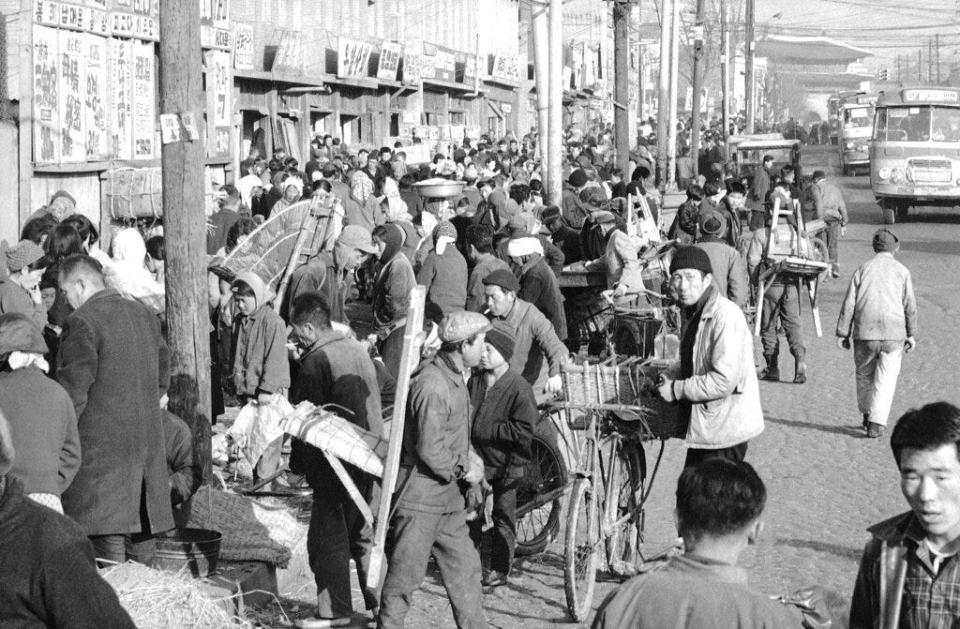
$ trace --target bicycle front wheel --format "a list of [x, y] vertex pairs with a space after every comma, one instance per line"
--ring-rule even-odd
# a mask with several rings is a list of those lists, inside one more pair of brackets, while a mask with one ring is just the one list
[[597, 568], [602, 548], [598, 509], [598, 499], [593, 482], [588, 478], [579, 478], [574, 482], [570, 498], [565, 536], [564, 555], [564, 580], [567, 609], [571, 619], [577, 622], [585, 621], [590, 611], [595, 588]]

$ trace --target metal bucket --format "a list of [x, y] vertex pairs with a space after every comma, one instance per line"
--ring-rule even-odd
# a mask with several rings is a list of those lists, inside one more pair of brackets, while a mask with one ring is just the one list
[[215, 572], [219, 556], [222, 536], [218, 531], [192, 528], [180, 528], [156, 535], [156, 551], [153, 568], [177, 573], [185, 567], [193, 577], [205, 577]]

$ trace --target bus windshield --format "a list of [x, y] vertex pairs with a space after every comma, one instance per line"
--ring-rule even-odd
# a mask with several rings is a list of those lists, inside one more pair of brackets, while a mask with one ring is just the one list
[[853, 108], [848, 108], [844, 109], [844, 126], [848, 128], [861, 128], [871, 126], [872, 122], [871, 110], [867, 107], [857, 107]]
[[895, 141], [923, 142], [932, 140], [936, 142], [960, 142], [960, 108], [933, 106], [895, 106], [878, 109], [874, 134], [874, 139], [878, 141]]

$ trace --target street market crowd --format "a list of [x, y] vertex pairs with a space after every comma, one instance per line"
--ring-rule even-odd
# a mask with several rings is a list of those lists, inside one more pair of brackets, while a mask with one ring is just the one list
[[[675, 360], [656, 386], [687, 426], [687, 459], [677, 487], [677, 526], [685, 551], [624, 582], [600, 607], [594, 627], [844, 626], [836, 595], [814, 588], [773, 600], [750, 589], [736, 558], [759, 535], [767, 490], [745, 458], [749, 442], [764, 429], [758, 380], [780, 381], [779, 338], [786, 333], [796, 385], [807, 380], [797, 279], [785, 272], [759, 296], [753, 288], [766, 269], [773, 215], [788, 215], [783, 227], [805, 238], [803, 224], [821, 221], [832, 275], [839, 278], [838, 244], [848, 219], [842, 193], [819, 171], [802, 183], [789, 164], [774, 172], [772, 157], [747, 181], [729, 176], [716, 133], [709, 130], [696, 170], [688, 151], [678, 160], [676, 176], [687, 196], [670, 225], [664, 224], [655, 155], [646, 123], [625, 172], [616, 167], [610, 127], [568, 131], [562, 198], [546, 199], [535, 135], [465, 141], [421, 164], [407, 164], [405, 146], [352, 150], [328, 135], [315, 138], [308, 163], [253, 147], [235, 183], [221, 186], [207, 230], [213, 421], [230, 405], [273, 405], [279, 398], [341, 408], [347, 421], [382, 436], [400, 375], [411, 293], [417, 284], [426, 288], [424, 353], [409, 380], [400, 470], [384, 574], [376, 587], [367, 587], [373, 534], [322, 452], [300, 440], [276, 441], [255, 464], [254, 477], [281, 486], [304, 484], [314, 491], [307, 550], [318, 593], [317, 623], [375, 619], [379, 627], [401, 627], [433, 555], [458, 627], [484, 627], [483, 590], [509, 585], [516, 546], [517, 493], [540, 417], [538, 402], [562, 392], [561, 372], [587, 341], [558, 280], [566, 270], [604, 272], [608, 284], [601, 298], [619, 307], [635, 306], [661, 290], [682, 315]], [[65, 190], [28, 220], [19, 243], [3, 247], [0, 322], [0, 627], [125, 627], [133, 624], [97, 571], [95, 560], [153, 562], [156, 535], [188, 522], [191, 496], [200, 484], [188, 424], [165, 409], [170, 373], [164, 335], [164, 243], [162, 229], [129, 223], [110, 235], [110, 256], [100, 248], [98, 231]], [[892, 432], [891, 445], [911, 511], [873, 527], [853, 592], [850, 627], [948, 627], [960, 617], [960, 457], [960, 409], [939, 402], [906, 413]], [[872, 239], [876, 256], [853, 272], [836, 330], [839, 345], [854, 349], [859, 408], [866, 436], [879, 437], [886, 426], [902, 354], [915, 346], [916, 310], [909, 271], [894, 258], [899, 239], [883, 228]], [[224, 273], [221, 262], [256, 236], [257, 227], [304, 199], [325, 198], [334, 209], [320, 249], [293, 272], [283, 296], [254, 272]], [[761, 324], [764, 365], [757, 369], [747, 315], [760, 299], [764, 304]], [[653, 291], [643, 266], [669, 240], [675, 245]], [[418, 182], [462, 181], [462, 194], [424, 199]], [[349, 474], [366, 501], [377, 499], [377, 479], [351, 466]], [[367, 613], [353, 609], [349, 560], [355, 560]]]

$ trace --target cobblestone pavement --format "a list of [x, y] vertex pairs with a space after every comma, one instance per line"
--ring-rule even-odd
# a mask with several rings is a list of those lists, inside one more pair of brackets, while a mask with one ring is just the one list
[[[764, 433], [750, 444], [747, 458], [765, 480], [769, 494], [763, 536], [742, 558], [756, 589], [774, 595], [813, 583], [850, 595], [861, 550], [867, 539], [867, 525], [905, 510], [889, 445], [889, 431], [882, 439], [870, 440], [863, 437], [856, 405], [852, 353], [836, 348], [834, 333], [840, 303], [853, 270], [872, 255], [869, 241], [881, 218], [870, 191], [867, 176], [836, 178], [843, 187], [853, 221], [840, 248], [842, 277], [822, 285], [820, 307], [824, 336], [816, 338], [809, 309], [804, 302], [803, 323], [808, 346], [809, 375], [807, 384], [761, 383], [761, 394], [767, 423]], [[929, 210], [894, 228], [902, 243], [899, 259], [912, 271], [919, 304], [919, 347], [905, 358], [890, 423], [910, 407], [941, 399], [960, 404], [956, 357], [960, 343], [951, 329], [951, 316], [960, 306], [960, 214]], [[485, 596], [485, 606], [491, 626], [533, 628], [569, 624], [564, 605], [561, 540], [554, 541], [544, 554], [520, 562], [512, 583]], [[676, 536], [672, 517], [673, 495], [685, 452], [681, 441], [668, 441], [661, 469], [650, 498], [646, 521], [646, 549], [659, 550], [671, 544]], [[452, 627], [452, 616], [438, 575], [432, 573], [417, 596], [408, 620], [408, 627]], [[792, 380], [791, 357], [784, 351], [780, 361], [783, 377]], [[600, 583], [594, 602], [596, 606], [615, 584]]]

